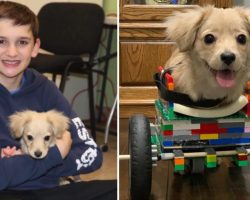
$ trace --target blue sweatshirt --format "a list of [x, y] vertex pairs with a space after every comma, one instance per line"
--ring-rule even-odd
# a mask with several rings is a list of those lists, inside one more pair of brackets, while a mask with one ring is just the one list
[[51, 147], [47, 155], [44, 159], [38, 160], [34, 159], [28, 155], [18, 155], [7, 158], [0, 158], [0, 190], [9, 189], [22, 190], [48, 188], [53, 187], [58, 185], [58, 179], [64, 176], [75, 175], [83, 173], [88, 173], [100, 168], [102, 161], [102, 153], [88, 133], [84, 125], [81, 120], [71, 108], [68, 102], [53, 82], [50, 81], [44, 76], [32, 69], [27, 69], [24, 73], [23, 81], [20, 90], [11, 93], [4, 87], [0, 84], [0, 148], [3, 148], [7, 146], [15, 146], [20, 148], [20, 143], [12, 138], [8, 126], [8, 117], [12, 114], [18, 111], [28, 110], [26, 109], [42, 112], [54, 109], [62, 112], [71, 119], [71, 122], [69, 130], [73, 141], [71, 150], [65, 159], [62, 158], [58, 149], [57, 146]]

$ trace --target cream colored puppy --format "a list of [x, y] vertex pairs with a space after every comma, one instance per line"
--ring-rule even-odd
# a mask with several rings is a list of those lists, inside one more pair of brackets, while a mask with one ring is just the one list
[[14, 114], [9, 117], [10, 121], [10, 127], [13, 138], [20, 138], [21, 148], [24, 153], [28, 154], [32, 157], [36, 159], [42, 159], [47, 155], [49, 148], [55, 145], [55, 138], [61, 138], [62, 134], [69, 128], [69, 119], [61, 113], [57, 111], [53, 110], [46, 112], [41, 112], [41, 113], [33, 111], [27, 110], [28, 111], [18, 112]]
[[236, 100], [243, 92], [244, 87], [247, 80], [250, 69], [250, 44], [249, 40], [250, 26], [250, 10], [245, 8], [238, 7], [225, 9], [210, 6], [206, 7], [199, 7], [187, 10], [183, 13], [179, 12], [168, 18], [166, 22], [167, 32], [167, 36], [172, 41], [176, 42], [177, 46], [171, 57], [166, 64], [166, 68], [171, 69], [175, 84], [175, 90], [187, 94], [195, 101], [203, 99], [224, 99], [224, 103], [228, 103]]

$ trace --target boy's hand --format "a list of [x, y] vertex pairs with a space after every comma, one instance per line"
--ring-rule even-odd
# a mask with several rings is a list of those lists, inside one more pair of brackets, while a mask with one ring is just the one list
[[23, 152], [19, 149], [15, 149], [17, 148], [14, 146], [12, 147], [8, 146], [6, 147], [1, 149], [1, 158], [6, 157], [8, 158], [9, 157], [16, 155], [21, 155], [22, 153]]
[[56, 139], [56, 144], [60, 152], [63, 159], [67, 156], [71, 148], [72, 143], [71, 134], [67, 131], [65, 131], [60, 139]]

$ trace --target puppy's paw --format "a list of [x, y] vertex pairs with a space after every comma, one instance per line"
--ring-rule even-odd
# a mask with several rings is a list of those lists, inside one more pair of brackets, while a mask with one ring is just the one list
[[59, 185], [64, 185], [72, 183], [81, 182], [82, 181], [80, 177], [80, 175], [76, 175], [78, 176], [74, 176], [62, 177], [59, 179]]
[[195, 102], [196, 102], [201, 99], [200, 95], [192, 91], [191, 90], [188, 94], [191, 99]]

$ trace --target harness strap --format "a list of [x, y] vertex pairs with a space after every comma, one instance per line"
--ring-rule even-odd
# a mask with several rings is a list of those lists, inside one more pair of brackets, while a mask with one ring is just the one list
[[171, 74], [172, 73], [168, 70], [164, 70], [164, 72], [162, 73], [158, 73], [154, 74], [154, 79], [155, 83], [157, 86], [160, 93], [160, 97], [167, 101], [168, 101], [180, 104], [187, 106], [194, 107], [198, 107], [209, 108], [214, 107], [220, 104], [225, 99], [202, 99], [197, 101], [193, 101], [187, 94], [176, 92], [169, 90], [166, 87], [166, 81], [163, 74], [167, 73]]

